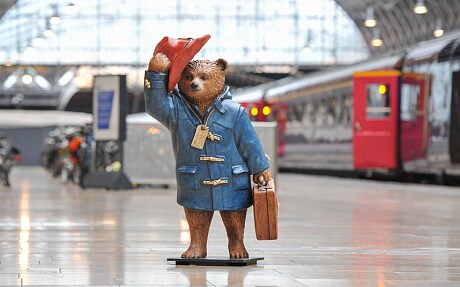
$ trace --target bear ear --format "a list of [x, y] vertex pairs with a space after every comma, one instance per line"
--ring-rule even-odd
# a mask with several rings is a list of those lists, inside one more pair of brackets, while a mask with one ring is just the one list
[[220, 58], [215, 62], [218, 67], [225, 73], [226, 73], [228, 69], [228, 65], [227, 61], [221, 58]]

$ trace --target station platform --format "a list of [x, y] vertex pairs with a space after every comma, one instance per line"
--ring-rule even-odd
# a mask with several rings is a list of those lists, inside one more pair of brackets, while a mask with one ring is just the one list
[[[460, 187], [406, 184], [279, 173], [277, 184], [280, 205], [279, 222], [279, 239], [275, 241], [256, 241], [251, 207], [248, 212], [245, 239], [247, 249], [251, 257], [265, 257], [257, 265], [238, 267], [179, 266], [167, 261], [167, 257], [178, 257], [188, 247], [189, 233], [182, 208], [177, 205], [175, 189], [144, 187], [128, 190], [82, 189], [72, 184], [63, 185], [40, 167], [18, 167], [11, 171], [11, 188], [0, 187], [0, 286], [311, 286], [388, 286], [460, 286]], [[220, 216], [216, 213], [211, 227], [208, 245], [208, 256], [228, 256], [226, 235]]]

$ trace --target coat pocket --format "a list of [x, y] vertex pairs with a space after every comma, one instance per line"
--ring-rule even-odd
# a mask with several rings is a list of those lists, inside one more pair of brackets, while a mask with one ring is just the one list
[[244, 165], [238, 165], [232, 166], [233, 178], [233, 184], [234, 190], [239, 190], [246, 189], [250, 188], [250, 181], [249, 172], [248, 168], [246, 164], [242, 164]]
[[195, 166], [178, 166], [177, 171], [178, 185], [183, 188], [192, 189], [197, 189], [196, 171], [197, 167]]

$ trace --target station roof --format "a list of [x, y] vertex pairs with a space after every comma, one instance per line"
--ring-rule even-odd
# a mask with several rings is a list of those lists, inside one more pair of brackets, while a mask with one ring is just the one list
[[3, 0], [1, 1], [0, 2], [0, 18], [4, 17], [3, 16], [8, 10], [10, 8], [18, 1], [16, 0]]
[[[413, 45], [421, 41], [434, 38], [433, 32], [438, 25], [446, 32], [460, 29], [460, 0], [334, 0], [316, 1], [314, 6], [310, 0], [289, 1], [265, 0], [237, 1], [237, 9], [230, 10], [232, 3], [207, 0], [199, 3], [221, 3], [213, 8], [215, 15], [208, 16], [201, 25], [206, 31], [213, 26], [216, 37], [207, 49], [206, 56], [211, 58], [222, 53], [234, 57], [232, 64], [235, 68], [230, 70], [226, 82], [233, 87], [244, 87], [257, 85], [290, 75], [299, 75], [329, 65], [342, 65], [355, 62], [369, 56], [369, 52], [374, 55]], [[44, 29], [45, 19], [53, 11], [52, 7], [59, 4], [61, 8], [73, 1], [37, 0], [0, 0], [0, 22], [2, 35], [0, 53], [5, 59], [12, 58], [17, 65], [12, 68], [5, 68], [0, 76], [0, 83], [8, 84], [9, 93], [14, 94], [24, 86], [37, 87], [16, 80], [24, 73], [38, 74], [55, 88], [54, 81], [64, 75], [66, 68], [78, 76], [77, 65], [95, 65], [96, 69], [105, 66], [121, 65], [125, 68], [133, 64], [143, 68], [143, 59], [150, 58], [155, 30], [137, 29], [135, 33], [125, 27], [130, 24], [134, 27], [154, 27], [155, 21], [161, 21], [164, 27], [186, 28], [200, 17], [192, 11], [205, 9], [192, 9], [197, 2], [174, 1], [148, 17], [139, 11], [148, 10], [142, 4], [154, 5], [148, 0], [133, 1], [134, 5], [129, 4], [131, 10], [127, 11], [128, 2], [119, 0], [121, 6], [117, 8], [113, 0], [80, 1], [81, 12], [73, 16], [65, 12], [60, 15], [68, 18], [58, 30], [60, 36], [48, 39], [39, 49], [40, 53], [35, 58], [19, 57], [20, 52], [25, 54], [26, 44]], [[49, 98], [50, 91], [40, 87], [40, 93], [33, 89], [34, 100], [40, 99], [40, 103]], [[365, 27], [364, 23], [370, 10], [377, 25], [373, 28]], [[421, 2], [426, 5], [427, 13], [414, 14], [414, 5]], [[384, 44], [377, 48], [371, 44], [377, 30]], [[102, 5], [107, 12], [99, 17], [94, 13], [101, 4], [111, 4], [111, 5]], [[6, 79], [17, 70], [14, 81], [20, 88], [13, 87]], [[221, 30], [226, 33], [225, 40], [233, 45], [222, 45], [224, 39], [218, 38]], [[142, 83], [143, 71], [131, 73], [141, 78], [132, 82]], [[283, 39], [270, 28], [279, 26]], [[113, 44], [113, 38], [123, 39], [123, 45]], [[124, 34], [112, 37], [115, 31], [128, 31]], [[73, 62], [65, 62], [70, 55], [77, 59]], [[21, 67], [24, 63], [41, 67]], [[224, 30], [227, 27], [237, 27], [236, 31]], [[270, 37], [261, 36], [263, 31], [268, 31]], [[268, 62], [275, 57], [278, 62]], [[188, 34], [190, 30], [178, 31]], [[459, 50], [457, 43], [453, 48]], [[80, 70], [88, 71], [86, 66]], [[79, 41], [83, 35], [85, 41]], [[30, 16], [35, 21], [28, 21]], [[61, 63], [55, 67], [54, 62]]]
[[[408, 46], [434, 37], [434, 31], [440, 27], [445, 32], [460, 29], [460, 1], [439, 0], [350, 0], [335, 0], [353, 20], [365, 39], [370, 49], [371, 54], [375, 54]], [[413, 11], [416, 4], [424, 4], [427, 10], [425, 14], [417, 14]], [[377, 24], [374, 28], [365, 27], [364, 21], [372, 15]], [[371, 43], [376, 34], [380, 34], [380, 38], [383, 42], [383, 45], [379, 47], [374, 47]]]
[[[433, 32], [440, 27], [445, 32], [460, 29], [460, 1], [440, 0], [406, 0], [402, 1], [398, 0], [335, 0], [337, 4], [341, 6], [350, 17], [363, 36], [372, 54], [378, 54], [387, 51], [409, 46], [421, 41], [427, 40], [433, 38]], [[13, 6], [15, 5], [18, 0], [2, 0], [0, 3], [0, 18]], [[371, 12], [372, 16], [377, 22], [377, 26], [373, 28], [365, 27], [364, 22]], [[422, 3], [427, 7], [427, 12], [423, 14], [418, 14], [414, 13], [414, 8], [418, 3]], [[383, 41], [383, 45], [378, 47], [372, 45], [372, 39], [376, 38], [376, 33]]]

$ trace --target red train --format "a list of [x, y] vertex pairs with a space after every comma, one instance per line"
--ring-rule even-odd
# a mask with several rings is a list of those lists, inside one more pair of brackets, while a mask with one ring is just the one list
[[437, 39], [420, 43], [410, 48], [350, 65], [312, 73], [297, 79], [284, 79], [234, 93], [234, 99], [245, 106], [251, 119], [261, 121], [278, 121], [280, 146], [279, 153], [280, 157], [279, 166], [283, 169], [353, 171], [361, 171], [368, 175], [375, 172], [398, 175], [415, 174], [431, 175], [442, 180], [446, 176], [460, 176], [460, 31]]

